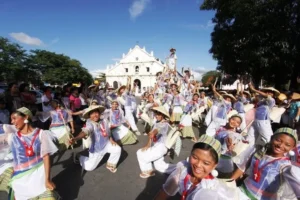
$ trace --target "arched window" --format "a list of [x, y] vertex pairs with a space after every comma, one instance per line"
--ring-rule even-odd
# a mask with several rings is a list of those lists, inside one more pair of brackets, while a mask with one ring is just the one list
[[135, 68], [135, 72], [138, 73], [139, 73], [139, 66], [136, 66]]

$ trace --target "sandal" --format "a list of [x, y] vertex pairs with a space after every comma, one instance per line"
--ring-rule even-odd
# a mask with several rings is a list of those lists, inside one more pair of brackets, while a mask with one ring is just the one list
[[146, 179], [150, 177], [155, 176], [155, 174], [153, 171], [152, 173], [148, 174], [150, 173], [141, 173], [140, 176], [141, 178]]
[[115, 173], [117, 172], [117, 168], [109, 167], [108, 166], [106, 167], [110, 172]]

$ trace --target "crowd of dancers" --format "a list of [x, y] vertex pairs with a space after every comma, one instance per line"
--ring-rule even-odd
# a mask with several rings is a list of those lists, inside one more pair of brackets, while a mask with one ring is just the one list
[[[213, 95], [207, 96], [200, 88], [200, 83], [191, 79], [190, 71], [186, 70], [183, 77], [179, 78], [174, 70], [167, 70], [157, 73], [157, 81], [155, 86], [141, 96], [141, 103], [137, 104], [135, 95], [139, 86], [128, 77], [127, 85], [121, 85], [115, 90], [107, 84], [102, 87], [97, 83], [88, 87], [83, 96], [76, 88], [68, 88], [66, 95], [53, 96], [50, 89], [46, 87], [43, 99], [43, 108], [40, 112], [27, 106], [21, 106], [0, 100], [1, 117], [0, 134], [0, 191], [6, 191], [10, 199], [22, 200], [49, 199], [59, 199], [59, 195], [55, 191], [55, 184], [51, 180], [50, 172], [54, 157], [69, 149], [78, 142], [82, 140], [82, 146], [89, 151], [88, 157], [78, 154], [74, 156], [74, 164], [79, 164], [85, 171], [93, 171], [107, 153], [110, 154], [105, 167], [112, 173], [116, 173], [123, 146], [136, 144], [139, 137], [147, 136], [148, 140], [143, 148], [137, 150], [136, 156], [141, 170], [139, 177], [145, 179], [155, 175], [156, 171], [170, 175], [154, 199], [162, 200], [179, 193], [182, 200], [212, 199], [221, 200], [274, 200], [300, 199], [300, 144], [298, 140], [299, 134], [300, 94], [294, 93], [286, 95], [271, 87], [258, 90], [249, 82], [249, 91], [244, 90], [243, 83], [238, 84], [235, 94], [217, 90], [214, 84], [211, 85]], [[182, 140], [190, 138], [194, 144], [191, 148], [191, 153], [187, 160], [174, 164], [165, 162], [164, 157], [171, 153], [180, 154]], [[138, 120], [143, 121], [144, 127], [143, 131], [139, 130], [136, 124]], [[13, 104], [13, 108], [5, 111], [7, 103]], [[81, 126], [80, 132], [76, 133], [76, 126]], [[206, 126], [206, 131], [198, 133], [197, 129], [203, 130]], [[43, 122], [42, 126], [37, 122]]]

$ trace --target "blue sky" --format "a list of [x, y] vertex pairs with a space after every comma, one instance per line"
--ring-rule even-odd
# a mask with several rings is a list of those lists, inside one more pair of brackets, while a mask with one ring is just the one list
[[203, 0], [89, 0], [0, 0], [0, 35], [20, 44], [26, 49], [43, 49], [65, 54], [73, 58], [80, 60], [84, 67], [91, 71], [105, 69], [107, 64], [114, 64], [121, 56], [138, 43], [141, 47], [145, 46], [147, 51], [153, 50], [155, 56], [163, 60], [169, 53], [170, 46], [177, 48], [178, 63], [178, 67], [188, 66], [195, 70], [201, 71], [215, 69], [217, 64], [208, 52], [211, 45], [210, 34], [213, 29], [213, 25], [211, 22], [214, 13], [209, 11], [200, 11], [199, 7]]

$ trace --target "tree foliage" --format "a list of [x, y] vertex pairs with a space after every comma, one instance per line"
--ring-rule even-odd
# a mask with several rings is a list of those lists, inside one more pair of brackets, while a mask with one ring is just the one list
[[250, 74], [256, 83], [262, 78], [278, 87], [290, 79], [295, 83], [297, 78], [300, 74], [300, 15], [299, 17], [300, 9], [299, 0], [291, 0], [287, 1], [279, 0], [271, 0], [267, 1], [263, 0], [205, 0], [201, 6], [201, 10], [213, 10], [216, 12], [212, 22], [216, 24], [211, 34], [212, 46], [210, 50], [214, 59], [218, 60], [218, 65], [217, 69], [229, 74]]
[[203, 74], [201, 82], [202, 82], [203, 86], [210, 86], [210, 84], [214, 84], [214, 83], [216, 80], [217, 77], [219, 81], [221, 78], [221, 73], [218, 71], [209, 71], [207, 72], [204, 74]]
[[35, 83], [44, 82], [55, 84], [69, 83], [80, 82], [84, 82], [88, 84], [92, 83], [92, 77], [86, 69], [82, 65], [79, 61], [62, 54], [58, 54], [44, 50], [32, 50], [28, 53], [20, 46], [16, 44], [12, 43], [7, 39], [0, 37], [0, 79], [8, 82], [11, 81], [22, 81]]

